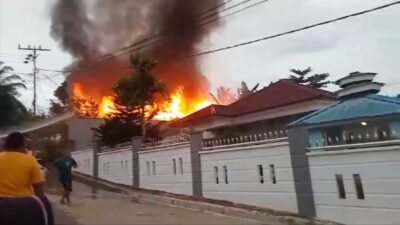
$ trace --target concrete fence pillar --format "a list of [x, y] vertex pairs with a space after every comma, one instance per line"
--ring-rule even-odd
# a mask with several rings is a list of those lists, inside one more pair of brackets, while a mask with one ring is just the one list
[[192, 180], [193, 196], [198, 197], [203, 197], [202, 184], [201, 162], [199, 153], [202, 149], [202, 139], [203, 141], [202, 133], [192, 133], [194, 134], [190, 134], [190, 151], [192, 175]]
[[144, 137], [140, 136], [136, 137], [134, 137], [131, 139], [132, 145], [132, 157], [131, 161], [132, 165], [132, 186], [135, 188], [140, 188], [140, 174], [139, 159], [139, 155], [138, 153], [140, 149], [142, 146], [144, 139]]
[[316, 217], [316, 212], [314, 198], [313, 193], [311, 179], [309, 164], [307, 155], [306, 155], [308, 143], [308, 133], [306, 127], [293, 127], [289, 129], [289, 140], [290, 152], [292, 168], [294, 179], [295, 189], [297, 201], [298, 210], [299, 214], [310, 217]]
[[98, 155], [101, 151], [101, 144], [99, 142], [95, 142], [93, 149], [93, 153], [92, 151], [93, 157], [93, 170], [92, 172], [94, 180], [99, 178], [99, 155]]
[[[99, 142], [95, 142], [93, 148], [92, 155], [93, 153], [93, 165], [92, 172], [94, 180], [97, 180], [99, 177], [99, 155], [98, 155], [101, 151], [101, 143]], [[96, 198], [98, 191], [98, 189], [94, 184], [91, 189], [92, 195], [93, 193], [93, 198]]]

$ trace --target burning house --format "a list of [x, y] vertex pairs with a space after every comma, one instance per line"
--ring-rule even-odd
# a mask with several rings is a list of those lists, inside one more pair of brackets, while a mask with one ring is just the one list
[[[160, 0], [152, 1], [141, 0], [133, 1], [128, 0], [114, 1], [88, 1], [74, 0], [68, 1], [58, 0], [53, 7], [51, 14], [52, 19], [51, 34], [63, 49], [71, 54], [76, 61], [65, 70], [71, 71], [68, 79], [72, 97], [86, 102], [75, 110], [87, 112], [93, 105], [97, 105], [97, 112], [95, 117], [102, 118], [112, 112], [112, 86], [123, 77], [133, 75], [129, 63], [129, 56], [133, 54], [152, 59], [159, 63], [153, 72], [161, 81], [167, 85], [171, 100], [162, 104], [161, 111], [155, 118], [159, 120], [170, 120], [183, 117], [203, 107], [210, 105], [209, 96], [209, 81], [201, 71], [196, 58], [175, 61], [170, 60], [183, 58], [196, 52], [206, 40], [208, 36], [219, 24], [218, 20], [206, 25], [201, 24], [211, 19], [218, 19], [218, 9], [224, 5], [224, 0], [182, 0], [164, 1]], [[111, 52], [118, 52], [115, 54], [104, 55]], [[124, 48], [124, 53], [118, 50]]]
[[[74, 59], [73, 63], [65, 69], [69, 74], [67, 78], [70, 90], [70, 97], [76, 100], [80, 103], [75, 105], [75, 111], [82, 116], [92, 118], [83, 120], [81, 124], [75, 121], [69, 124], [79, 124], [79, 130], [89, 135], [91, 126], [112, 113], [114, 104], [112, 96], [112, 87], [121, 78], [134, 75], [129, 63], [129, 55], [139, 55], [143, 58], [148, 58], [158, 62], [153, 72], [167, 87], [171, 99], [157, 106], [162, 110], [155, 116], [156, 120], [168, 121], [183, 117], [212, 103], [209, 98], [209, 83], [207, 77], [203, 74], [196, 58], [188, 58], [177, 61], [173, 59], [181, 59], [196, 52], [206, 43], [208, 35], [220, 25], [218, 10], [224, 6], [224, 0], [173, 0], [169, 1], [159, 0], [149, 1], [145, 0], [93, 1], [72, 0], [68, 1], [59, 0], [54, 3], [51, 12], [51, 35], [59, 43], [60, 47], [70, 54]], [[82, 129], [82, 124], [89, 124], [87, 129]]]

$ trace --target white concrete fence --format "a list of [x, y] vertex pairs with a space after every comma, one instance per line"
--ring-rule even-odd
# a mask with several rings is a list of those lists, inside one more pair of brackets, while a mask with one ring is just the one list
[[[142, 143], [140, 138], [113, 148], [83, 148], [71, 153], [80, 166], [77, 171], [114, 182], [141, 188], [222, 200], [314, 216], [348, 224], [400, 224], [400, 140], [371, 141], [360, 143], [321, 146], [310, 148], [307, 141], [298, 130], [288, 132], [283, 130], [223, 139], [203, 139], [199, 133], [188, 136], [175, 136], [162, 141]], [[307, 182], [307, 170], [310, 178]], [[300, 140], [303, 144], [298, 144]]]

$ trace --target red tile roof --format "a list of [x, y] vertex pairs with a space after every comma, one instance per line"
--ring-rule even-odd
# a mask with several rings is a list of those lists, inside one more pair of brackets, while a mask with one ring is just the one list
[[285, 79], [283, 79], [260, 90], [227, 106], [217, 105], [212, 105], [191, 114], [175, 122], [175, 124], [182, 123], [215, 116], [225, 116], [232, 117], [264, 110], [280, 107], [305, 101], [321, 98], [334, 100], [337, 98], [333, 93], [308, 86], [295, 83]]

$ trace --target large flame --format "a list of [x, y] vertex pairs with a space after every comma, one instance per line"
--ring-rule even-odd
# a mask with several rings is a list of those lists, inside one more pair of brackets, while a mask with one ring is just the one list
[[[154, 118], [156, 120], [165, 121], [169, 121], [177, 119], [182, 118], [192, 113], [208, 106], [213, 103], [205, 98], [193, 99], [186, 99], [184, 93], [184, 86], [179, 86], [170, 96], [170, 100], [158, 104], [159, 111]], [[94, 115], [98, 118], [112, 117], [115, 112], [115, 105], [111, 96], [105, 96], [98, 100], [97, 105], [97, 111], [92, 113], [88, 112], [90, 110], [88, 105], [94, 105], [90, 102], [97, 101], [87, 97], [79, 84], [73, 84], [73, 93], [75, 98], [85, 102], [77, 106], [75, 106], [75, 110], [82, 115]]]

